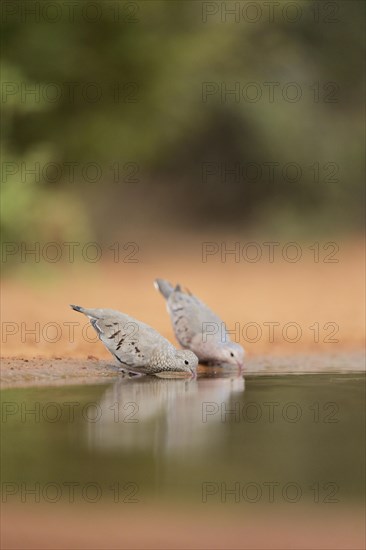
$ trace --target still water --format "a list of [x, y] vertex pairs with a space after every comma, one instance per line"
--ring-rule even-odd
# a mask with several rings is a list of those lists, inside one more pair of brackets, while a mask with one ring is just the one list
[[365, 379], [362, 374], [350, 374], [242, 377], [230, 375], [192, 379], [166, 380], [147, 377], [124, 379], [109, 385], [14, 389], [2, 391], [2, 488], [4, 501], [42, 499], [47, 502], [83, 500], [91, 503], [102, 498], [134, 503], [161, 500], [200, 503], [242, 502], [247, 505], [275, 502], [333, 503], [343, 502], [344, 506], [361, 504], [363, 489], [364, 417]]

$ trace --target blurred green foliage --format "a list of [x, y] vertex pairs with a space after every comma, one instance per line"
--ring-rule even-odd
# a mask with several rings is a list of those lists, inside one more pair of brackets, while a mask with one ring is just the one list
[[[364, 91], [363, 87], [364, 33], [364, 3], [351, 0], [327, 3], [337, 6], [334, 16], [327, 13], [324, 2], [308, 0], [295, 2], [302, 16], [292, 23], [280, 11], [271, 23], [262, 1], [263, 17], [252, 24], [241, 15], [237, 23], [232, 16], [222, 22], [220, 13], [204, 18], [205, 2], [182, 1], [98, 2], [102, 16], [92, 21], [81, 14], [87, 2], [73, 2], [75, 13], [73, 22], [64, 6], [57, 21], [25, 14], [31, 4], [51, 4], [27, 1], [5, 3], [3, 22], [2, 101], [3, 128], [2, 165], [3, 220], [2, 227], [4, 240], [63, 239], [93, 236], [104, 242], [126, 227], [153, 224], [196, 228], [214, 226], [220, 229], [247, 228], [271, 229], [285, 225], [354, 230], [362, 228], [363, 212]], [[223, 84], [230, 90], [238, 83], [241, 91], [249, 81], [257, 83], [264, 95], [255, 103], [229, 94], [223, 101], [219, 91], [203, 99], [204, 82], [220, 90]], [[220, 169], [259, 164], [263, 173], [254, 181], [245, 175], [221, 177]], [[292, 161], [302, 168], [301, 180], [292, 183], [281, 175], [281, 168]], [[283, 100], [282, 89], [289, 81], [299, 84], [303, 96], [296, 102]], [[103, 167], [101, 176], [94, 184], [82, 177], [82, 167], [91, 162]], [[51, 163], [64, 168], [34, 176], [23, 177], [22, 167], [32, 168], [38, 162], [41, 167]], [[279, 171], [271, 182], [265, 163], [278, 163]], [[268, 100], [267, 82], [277, 82], [274, 102]], [[214, 174], [203, 177], [203, 163], [212, 163]], [[70, 162], [77, 166], [74, 179], [64, 169]], [[327, 181], [335, 165], [335, 181]], [[102, 96], [91, 100], [96, 89]], [[213, 2], [214, 10], [223, 4]], [[35, 88], [35, 94], [25, 92]]]

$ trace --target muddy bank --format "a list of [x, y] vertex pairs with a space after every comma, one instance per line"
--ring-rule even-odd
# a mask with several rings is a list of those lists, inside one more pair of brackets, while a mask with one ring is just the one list
[[38, 357], [28, 358], [8, 357], [1, 359], [0, 384], [2, 388], [32, 386], [47, 386], [62, 385], [85, 384], [98, 384], [112, 382], [119, 376], [119, 368], [106, 361], [90, 357], [83, 360], [57, 357], [53, 358], [46, 358]]
[[[83, 359], [74, 359], [58, 357], [50, 358], [35, 357], [31, 358], [5, 357], [1, 361], [0, 382], [1, 388], [33, 386], [44, 386], [111, 383], [124, 375], [118, 365], [113, 364], [113, 361], [107, 361], [90, 356]], [[248, 358], [243, 372], [244, 376], [285, 374], [362, 372], [364, 368], [364, 355], [360, 352], [333, 355], [323, 354], [302, 354], [291, 356], [257, 356]], [[237, 376], [237, 371], [199, 365], [198, 376], [220, 375], [225, 374]]]

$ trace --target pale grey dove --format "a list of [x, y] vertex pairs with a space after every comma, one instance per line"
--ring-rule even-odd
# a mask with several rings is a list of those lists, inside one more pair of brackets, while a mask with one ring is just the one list
[[245, 352], [241, 345], [231, 341], [223, 321], [204, 304], [200, 299], [189, 293], [183, 292], [179, 284], [174, 288], [170, 283], [162, 279], [156, 279], [155, 286], [166, 299], [168, 311], [170, 315], [175, 335], [182, 347], [193, 351], [197, 356], [200, 362], [205, 362], [211, 364], [229, 364], [243, 367], [244, 356]]
[[133, 318], [126, 314], [109, 309], [88, 309], [74, 305], [70, 305], [73, 309], [86, 315], [90, 320], [91, 324], [96, 331], [100, 339], [106, 347], [119, 362], [124, 370], [137, 374], [153, 374], [159, 376], [191, 376], [195, 374], [198, 361], [197, 357], [189, 350], [178, 350], [166, 339], [150, 326]]

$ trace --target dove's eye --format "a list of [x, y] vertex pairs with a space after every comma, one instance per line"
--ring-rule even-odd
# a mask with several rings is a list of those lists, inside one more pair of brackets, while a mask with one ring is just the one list
[[230, 353], [231, 357], [234, 357], [234, 353], [232, 352]]
[[186, 359], [184, 362], [187, 366], [189, 363]]

